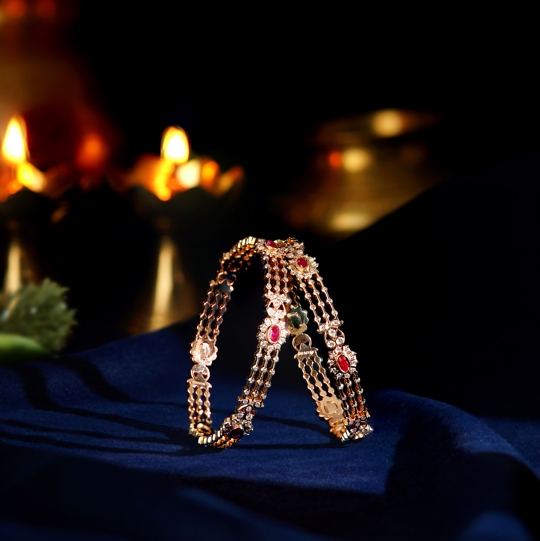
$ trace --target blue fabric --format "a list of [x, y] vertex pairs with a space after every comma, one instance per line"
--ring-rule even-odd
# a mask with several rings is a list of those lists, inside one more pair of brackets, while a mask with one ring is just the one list
[[[233, 448], [222, 451], [202, 448], [187, 434], [186, 381], [190, 370], [189, 343], [195, 333], [194, 321], [61, 358], [0, 366], [0, 540], [108, 540], [246, 539], [319, 540], [326, 539], [503, 541], [540, 539], [540, 393], [537, 337], [538, 253], [538, 158], [531, 158], [521, 172], [515, 165], [490, 173], [490, 178], [508, 179], [486, 187], [481, 174], [463, 185], [455, 182], [418, 200], [378, 226], [343, 243], [337, 253], [366, 255], [365, 264], [352, 266], [359, 292], [367, 282], [373, 285], [352, 305], [349, 281], [331, 273], [332, 254], [317, 259], [342, 318], [348, 342], [359, 354], [359, 367], [375, 432], [364, 440], [345, 445], [336, 441], [318, 416], [288, 346], [284, 348], [265, 406], [254, 419], [255, 431]], [[260, 283], [242, 290], [241, 281], [224, 324], [219, 356], [212, 368], [212, 405], [217, 424], [232, 411], [250, 363], [260, 304]], [[425, 228], [407, 248], [414, 257], [393, 268], [396, 283], [408, 282], [413, 289], [400, 294], [381, 269], [401, 253], [396, 243], [411, 234], [421, 222]], [[464, 208], [456, 197], [460, 224], [452, 223], [457, 211], [442, 212], [452, 194], [461, 193], [467, 201], [474, 200], [476, 189], [485, 207]], [[509, 211], [516, 200], [500, 187], [511, 186], [527, 202], [522, 213]], [[389, 254], [370, 259], [374, 238], [388, 242]], [[430, 235], [448, 230], [455, 235], [435, 246]], [[434, 278], [424, 267], [430, 259], [439, 270]], [[427, 208], [432, 215], [429, 229], [427, 218], [414, 222]], [[421, 249], [423, 241], [433, 248], [426, 257]], [[451, 271], [441, 263], [456, 256]], [[398, 296], [385, 298], [384, 284]], [[417, 302], [401, 306], [411, 294]], [[481, 224], [470, 221], [480, 213]]]
[[[276, 380], [266, 406], [255, 419], [255, 432], [233, 449], [218, 451], [198, 447], [187, 433], [185, 381], [191, 362], [178, 327], [117, 342], [78, 356], [2, 368], [1, 464], [1, 539], [181, 539], [188, 535], [198, 539], [258, 538], [311, 539], [325, 538], [415, 539], [533, 539], [538, 530], [540, 422], [531, 420], [481, 419], [451, 405], [395, 390], [367, 392], [375, 432], [363, 441], [344, 446], [332, 439], [324, 423], [318, 420], [309, 393]], [[214, 379], [213, 407], [218, 418], [230, 413], [242, 382], [224, 375]], [[281, 363], [293, 361], [284, 350]]]

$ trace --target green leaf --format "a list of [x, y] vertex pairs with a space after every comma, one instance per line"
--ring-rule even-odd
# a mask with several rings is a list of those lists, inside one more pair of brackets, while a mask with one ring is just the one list
[[0, 333], [0, 364], [25, 360], [46, 356], [48, 352], [37, 342], [30, 338], [14, 334]]
[[36, 342], [48, 353], [53, 353], [61, 350], [65, 343], [65, 339], [75, 324], [74, 311], [67, 308], [65, 299], [66, 289], [46, 278], [40, 285], [28, 284], [19, 289], [16, 293], [12, 294], [4, 305], [0, 320], [0, 332], [29, 338]]

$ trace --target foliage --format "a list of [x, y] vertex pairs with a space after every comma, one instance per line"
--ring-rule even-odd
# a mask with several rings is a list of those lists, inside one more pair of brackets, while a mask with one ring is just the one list
[[15, 345], [21, 343], [20, 336], [37, 343], [37, 348], [43, 350], [47, 353], [59, 352], [65, 344], [65, 340], [75, 323], [75, 311], [68, 309], [65, 299], [67, 289], [46, 278], [40, 285], [27, 284], [11, 295], [4, 295], [5, 301], [0, 304], [0, 333], [4, 334], [4, 345], [6, 341], [6, 335], [16, 335], [20, 339], [12, 341]]

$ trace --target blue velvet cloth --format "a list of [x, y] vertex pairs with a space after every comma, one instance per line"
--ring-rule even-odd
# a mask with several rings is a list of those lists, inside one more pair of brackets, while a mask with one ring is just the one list
[[[540, 395], [538, 356], [538, 240], [540, 159], [531, 157], [521, 166], [511, 164], [464, 182], [455, 182], [432, 192], [373, 229], [343, 243], [338, 253], [366, 256], [365, 265], [354, 265], [346, 281], [332, 274], [332, 253], [320, 258], [322, 271], [344, 323], [348, 343], [357, 351], [374, 433], [364, 440], [344, 445], [334, 439], [317, 413], [288, 347], [284, 347], [264, 409], [254, 419], [255, 431], [233, 448], [221, 451], [199, 447], [187, 433], [186, 382], [190, 369], [189, 344], [196, 328], [193, 321], [65, 357], [0, 366], [0, 540], [93, 540], [263, 539], [302, 540], [343, 539], [390, 540], [527, 541], [540, 538]], [[247, 307], [260, 293], [260, 284], [234, 298], [224, 326], [219, 356], [212, 369], [212, 404], [217, 423], [232, 412], [254, 350], [255, 309]], [[389, 282], [387, 266], [402, 249], [410, 254], [394, 272], [394, 284]], [[425, 267], [432, 271], [447, 257], [454, 262], [434, 277]], [[459, 201], [474, 199], [476, 191], [482, 195], [469, 211]], [[389, 255], [371, 251], [378, 241], [384, 241]], [[354, 305], [351, 301], [350, 280], [359, 284]], [[372, 284], [376, 294], [360, 292], [365, 283]], [[381, 329], [370, 329], [369, 314]], [[454, 193], [457, 207], [448, 208]], [[394, 296], [385, 297], [384, 284]], [[438, 246], [430, 237], [436, 230]], [[422, 242], [432, 247], [426, 254]]]

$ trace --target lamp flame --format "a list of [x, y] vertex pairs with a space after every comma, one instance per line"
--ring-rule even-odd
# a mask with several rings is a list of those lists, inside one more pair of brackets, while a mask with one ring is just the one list
[[161, 149], [161, 154], [164, 159], [178, 165], [184, 164], [188, 160], [190, 151], [188, 138], [185, 132], [182, 128], [174, 127], [168, 127], [163, 134]]
[[165, 201], [169, 200], [171, 198], [172, 192], [169, 186], [171, 176], [175, 167], [171, 162], [164, 160], [157, 163], [153, 184], [153, 190], [155, 194], [160, 200]]
[[46, 187], [47, 183], [44, 174], [38, 169], [28, 162], [20, 164], [17, 168], [17, 180], [25, 187], [35, 192], [41, 192]]
[[373, 118], [372, 124], [372, 128], [376, 135], [383, 137], [393, 137], [402, 133], [406, 127], [405, 124], [405, 119], [402, 113], [397, 110], [389, 109], [387, 110], [383, 110], [376, 113]]
[[2, 154], [5, 160], [15, 165], [21, 164], [25, 162], [27, 157], [26, 144], [26, 127], [24, 121], [18, 117], [13, 117], [8, 124], [2, 146]]
[[96, 170], [102, 167], [106, 161], [108, 152], [105, 144], [101, 136], [96, 133], [91, 132], [86, 134], [82, 140], [76, 156], [76, 164], [83, 170]]
[[179, 185], [181, 189], [185, 190], [196, 187], [200, 184], [201, 172], [201, 163], [200, 159], [193, 159], [181, 167], [177, 168], [175, 175]]

